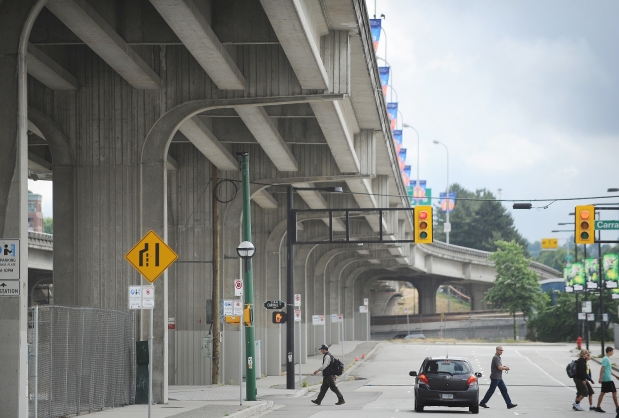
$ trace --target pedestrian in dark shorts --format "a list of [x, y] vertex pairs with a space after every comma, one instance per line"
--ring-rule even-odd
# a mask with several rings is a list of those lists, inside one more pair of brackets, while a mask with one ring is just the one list
[[585, 398], [589, 396], [589, 391], [587, 387], [586, 359], [590, 354], [586, 349], [582, 349], [580, 353], [579, 357], [576, 362], [576, 373], [573, 377], [574, 382], [576, 386], [577, 392], [575, 401], [572, 406], [574, 411], [585, 411], [580, 405], [580, 401]]
[[598, 399], [597, 406], [595, 409], [596, 412], [606, 412], [600, 408], [605, 393], [612, 393], [613, 399], [617, 411], [619, 414], [619, 404], [617, 398], [617, 391], [614, 383], [612, 380], [612, 376], [618, 379], [619, 378], [616, 374], [612, 373], [612, 366], [609, 357], [614, 354], [614, 348], [610, 346], [605, 348], [606, 356], [602, 359], [599, 382], [601, 384], [601, 392]]

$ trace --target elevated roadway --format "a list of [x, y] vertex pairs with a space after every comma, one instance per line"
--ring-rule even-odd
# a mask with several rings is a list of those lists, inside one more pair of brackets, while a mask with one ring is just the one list
[[[15, 152], [0, 152], [0, 178], [15, 180], [0, 183], [0, 228], [1, 238], [27, 238], [27, 178], [54, 180], [54, 304], [127, 310], [127, 287], [143, 281], [123, 257], [148, 230], [155, 230], [179, 255], [179, 260], [156, 281], [154, 380], [155, 403], [167, 402], [168, 384], [197, 385], [238, 380], [238, 327], [222, 324], [219, 362], [202, 355], [203, 339], [219, 327], [208, 322], [207, 300], [214, 300], [215, 318], [219, 318], [218, 299], [234, 299], [233, 280], [242, 274], [235, 249], [241, 238], [238, 152], [249, 153], [252, 185], [252, 240], [257, 250], [253, 261], [255, 300], [254, 321], [264, 375], [280, 375], [286, 362], [283, 327], [271, 323], [269, 312], [261, 308], [263, 300], [283, 299], [286, 292], [286, 200], [283, 186], [306, 188], [295, 196], [295, 207], [308, 209], [409, 207], [381, 87], [364, 0], [207, 0], [196, 2], [181, 0], [6, 0], [0, 3], [0, 31], [4, 37], [0, 73], [16, 76], [0, 77], [3, 106], [0, 110], [0, 147]], [[301, 362], [321, 344], [339, 341], [339, 332], [329, 321], [321, 331], [311, 325], [311, 315], [344, 313], [346, 339], [365, 339], [357, 307], [367, 298], [377, 300], [370, 289], [378, 282], [409, 281], [419, 290], [421, 312], [433, 314], [436, 289], [442, 283], [455, 282], [469, 288], [475, 308], [484, 307], [480, 297], [492, 281], [493, 270], [484, 254], [436, 243], [425, 247], [402, 244], [333, 244], [299, 245], [294, 252], [295, 293], [301, 293], [302, 322], [296, 332], [302, 341]], [[353, 218], [350, 233], [353, 238], [377, 237], [380, 231], [394, 240], [412, 237], [412, 213], [400, 212], [380, 219], [377, 212]], [[298, 220], [297, 235], [304, 240], [324, 240], [328, 236], [325, 216]], [[0, 367], [0, 376], [16, 376], [11, 364], [20, 364], [21, 352], [15, 345]], [[0, 315], [13, 315], [26, 306], [22, 299], [1, 298]], [[13, 409], [15, 389], [0, 392], [0, 403]], [[138, 320], [137, 335], [143, 339], [150, 325], [146, 314]], [[343, 195], [325, 194], [311, 187], [343, 186]], [[15, 327], [0, 322], [0, 332], [19, 342]], [[342, 220], [335, 218], [336, 236], [344, 236]], [[167, 329], [173, 319], [175, 330]]]

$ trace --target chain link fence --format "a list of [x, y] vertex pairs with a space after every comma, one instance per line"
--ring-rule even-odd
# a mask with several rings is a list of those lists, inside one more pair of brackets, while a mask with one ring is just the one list
[[91, 308], [79, 308], [55, 306], [39, 306], [29, 309], [28, 343], [29, 349], [29, 416], [37, 418], [55, 418], [99, 411], [105, 408], [133, 404], [135, 397], [135, 364], [134, 317], [133, 313]]

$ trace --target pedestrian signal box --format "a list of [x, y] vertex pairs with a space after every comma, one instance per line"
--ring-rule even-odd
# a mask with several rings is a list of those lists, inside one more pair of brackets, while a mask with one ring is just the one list
[[287, 314], [281, 311], [277, 311], [272, 313], [272, 322], [276, 324], [282, 324], [286, 323], [287, 319]]
[[[250, 309], [250, 305], [246, 305], [246, 306], [243, 311], [243, 317], [244, 325], [247, 326], [251, 326], [253, 321], [253, 310]], [[240, 322], [240, 316], [226, 316], [225, 318], [225, 322], [229, 324], [239, 324]]]
[[581, 206], [576, 206], [575, 211], [575, 244], [595, 244], [595, 239], [594, 228], [595, 208], [593, 205], [585, 205]]
[[428, 244], [433, 242], [433, 210], [432, 206], [417, 206], [413, 209], [414, 213], [414, 240], [416, 244]]

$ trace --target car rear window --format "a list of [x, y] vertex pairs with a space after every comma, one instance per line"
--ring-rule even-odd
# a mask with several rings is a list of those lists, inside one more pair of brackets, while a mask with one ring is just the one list
[[446, 359], [444, 360], [431, 360], [426, 364], [424, 372], [429, 373], [435, 373], [448, 372], [453, 375], [462, 374], [470, 374], [472, 373], [469, 366], [467, 362], [460, 360], [456, 360]]

